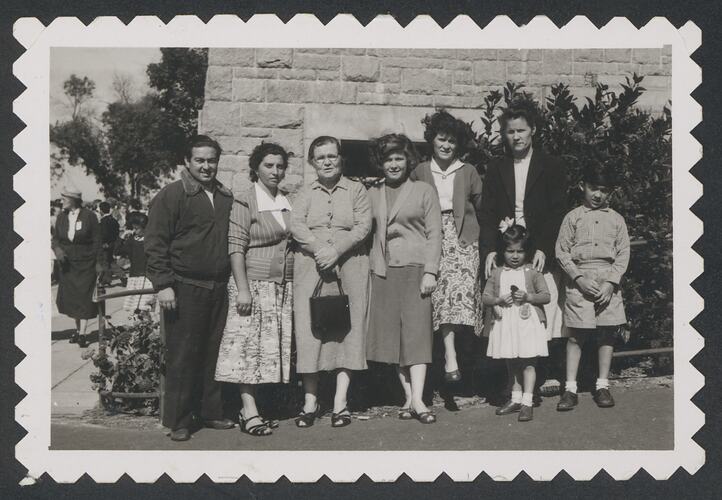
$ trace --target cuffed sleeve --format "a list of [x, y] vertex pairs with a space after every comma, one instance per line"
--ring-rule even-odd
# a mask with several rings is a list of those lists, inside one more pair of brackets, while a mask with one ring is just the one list
[[497, 285], [499, 274], [497, 271], [491, 273], [491, 275], [486, 282], [482, 296], [482, 304], [486, 306], [494, 306], [497, 298], [495, 294], [495, 290], [497, 289]]
[[616, 255], [610, 272], [606, 280], [616, 285], [619, 285], [622, 277], [626, 271], [629, 263], [630, 255], [630, 241], [626, 224], [624, 220], [620, 216], [620, 220], [617, 228], [617, 232], [614, 244], [616, 251]]
[[229, 219], [228, 246], [229, 255], [236, 253], [240, 253], [245, 255], [249, 245], [250, 239], [251, 213], [247, 201], [243, 200], [234, 200]]
[[428, 244], [425, 250], [425, 259], [424, 272], [433, 274], [437, 276], [440, 264], [442, 241], [442, 231], [441, 212], [438, 197], [431, 186], [425, 185], [428, 189], [425, 190], [424, 197], [424, 215], [425, 233]]
[[371, 231], [372, 217], [371, 209], [367, 193], [365, 189], [362, 185], [353, 183], [353, 187], [353, 228], [349, 231], [339, 232], [335, 239], [334, 246], [340, 257], [349, 251], [357, 246], [365, 240]]
[[291, 213], [291, 232], [294, 239], [301, 249], [314, 254], [322, 247], [319, 241], [314, 236], [307, 223], [307, 217], [312, 195], [310, 191], [304, 188], [296, 197], [293, 204], [293, 209]]
[[556, 258], [563, 271], [573, 280], [582, 275], [572, 259], [571, 251], [574, 244], [575, 234], [575, 224], [570, 213], [565, 216], [562, 222], [557, 239], [555, 247]]
[[151, 203], [148, 216], [148, 220], [144, 240], [144, 245], [147, 266], [146, 270], [147, 276], [157, 291], [171, 286], [174, 282], [174, 275], [171, 267], [170, 248], [174, 224], [178, 216], [177, 209], [170, 204], [167, 195], [168, 191], [161, 190], [156, 196]]
[[528, 300], [531, 304], [540, 305], [548, 304], [551, 300], [551, 296], [543, 274], [536, 271], [534, 271], [532, 275], [532, 283], [534, 290], [530, 295], [528, 292]]
[[482, 207], [483, 191], [483, 183], [475, 168], [472, 168], [470, 176], [470, 201], [475, 210], [477, 219], [481, 224], [480, 215]]

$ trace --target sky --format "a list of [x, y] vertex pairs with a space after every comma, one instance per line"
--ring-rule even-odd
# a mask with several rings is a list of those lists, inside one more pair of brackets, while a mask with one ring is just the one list
[[[49, 116], [51, 124], [69, 119], [73, 111], [63, 89], [63, 83], [73, 74], [80, 78], [87, 77], [94, 81], [96, 85], [93, 98], [86, 103], [87, 109], [99, 120], [109, 103], [117, 99], [112, 87], [113, 78], [116, 73], [131, 78], [134, 83], [135, 98], [143, 94], [149, 89], [146, 69], [149, 63], [159, 62], [162, 54], [158, 48], [83, 48], [52, 48], [50, 60], [50, 103]], [[51, 182], [51, 199], [58, 198], [63, 187], [75, 187], [82, 192], [84, 201], [103, 198], [93, 177], [86, 175], [83, 168], [68, 166], [63, 177], [56, 182]]]

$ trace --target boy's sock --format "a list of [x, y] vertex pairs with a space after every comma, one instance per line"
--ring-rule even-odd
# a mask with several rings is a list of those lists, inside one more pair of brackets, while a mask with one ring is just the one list
[[571, 381], [567, 380], [565, 384], [565, 390], [573, 393], [576, 394], [578, 389], [576, 380]]
[[533, 406], [533, 393], [523, 393], [521, 400], [521, 404], [524, 406], [529, 406], [529, 407]]
[[598, 378], [596, 381], [596, 390], [603, 389], [601, 388], [608, 389], [609, 387], [609, 383], [608, 379], [604, 379]]
[[511, 402], [513, 403], [517, 403], [517, 404], [522, 402], [522, 391], [512, 391], [511, 394]]

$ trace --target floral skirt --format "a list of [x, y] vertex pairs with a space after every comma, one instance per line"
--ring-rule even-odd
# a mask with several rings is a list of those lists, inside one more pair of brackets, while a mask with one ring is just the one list
[[481, 288], [479, 278], [480, 261], [478, 243], [473, 243], [464, 247], [459, 242], [452, 212], [442, 213], [442, 227], [443, 231], [442, 250], [437, 287], [431, 296], [433, 311], [433, 328], [435, 332], [444, 324], [472, 326], [477, 335], [481, 333], [483, 329], [481, 298]]
[[292, 325], [292, 282], [278, 284], [274, 282], [249, 280], [252, 302], [251, 314], [247, 316], [240, 316], [235, 306], [237, 292], [235, 282], [232, 278], [228, 285], [229, 305], [227, 319], [220, 346], [215, 376], [216, 381], [247, 384], [276, 383], [288, 383], [290, 376]]

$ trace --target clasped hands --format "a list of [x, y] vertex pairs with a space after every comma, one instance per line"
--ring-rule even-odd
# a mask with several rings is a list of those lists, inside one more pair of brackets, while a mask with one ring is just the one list
[[575, 280], [577, 285], [584, 295], [593, 299], [596, 308], [602, 309], [608, 305], [614, 292], [615, 287], [611, 282], [607, 281], [600, 285], [594, 280], [581, 276]]
[[337, 262], [340, 257], [339, 252], [332, 246], [328, 245], [322, 247], [314, 253], [314, 259], [320, 271], [325, 271], [331, 269]]

